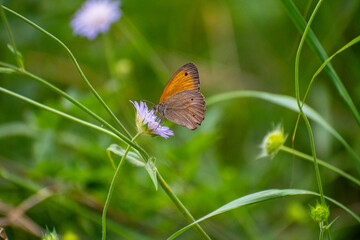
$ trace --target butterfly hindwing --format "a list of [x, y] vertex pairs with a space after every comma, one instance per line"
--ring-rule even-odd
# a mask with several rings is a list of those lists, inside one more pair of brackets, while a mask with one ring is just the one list
[[198, 92], [200, 88], [199, 87], [199, 83], [200, 85], [198, 70], [196, 66], [192, 63], [187, 63], [178, 70], [170, 79], [166, 85], [161, 95], [159, 103], [163, 102], [171, 96], [179, 92], [186, 90], [195, 90]]
[[171, 121], [177, 124], [188, 128], [192, 130], [196, 129], [198, 124], [199, 126], [204, 119], [206, 107], [205, 106], [205, 98], [201, 93], [196, 90], [184, 90], [173, 95], [166, 99], [163, 103], [165, 107], [164, 116]]

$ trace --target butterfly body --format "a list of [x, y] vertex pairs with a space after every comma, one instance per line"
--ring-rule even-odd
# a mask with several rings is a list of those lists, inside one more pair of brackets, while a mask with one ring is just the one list
[[206, 109], [204, 96], [199, 91], [200, 89], [199, 84], [200, 84], [198, 71], [196, 67], [193, 63], [188, 63], [179, 69], [171, 78], [166, 85], [160, 98], [159, 104], [153, 106], [153, 110], [159, 113], [161, 117], [164, 117], [177, 124], [188, 128], [192, 130], [196, 129], [197, 125], [201, 125], [201, 123], [204, 119]]

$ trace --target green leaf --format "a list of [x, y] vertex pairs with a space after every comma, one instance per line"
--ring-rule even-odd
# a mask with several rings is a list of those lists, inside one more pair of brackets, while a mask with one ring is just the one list
[[[207, 99], [207, 105], [210, 106], [219, 102], [239, 98], [256, 98], [264, 100], [286, 108], [296, 112], [299, 112], [298, 107], [295, 98], [289, 96], [258, 91], [234, 91], [215, 95]], [[330, 124], [328, 124], [324, 118], [312, 108], [305, 104], [304, 103], [303, 110], [306, 116], [320, 125], [343, 144], [343, 145], [350, 154], [350, 156], [356, 161], [356, 165], [360, 163], [360, 158], [345, 140]]]
[[[336, 72], [330, 63], [325, 66], [325, 70], [329, 76], [333, 83], [337, 89], [340, 95], [350, 109], [359, 126], [360, 124], [360, 115], [347, 91]], [[305, 29], [307, 23], [306, 22], [297, 8], [291, 0], [281, 0], [288, 14], [300, 32], [302, 33]], [[328, 59], [328, 55], [317, 38], [313, 31], [310, 29], [307, 36], [306, 41], [309, 45], [312, 50], [316, 53], [322, 62], [326, 61]]]
[[157, 169], [155, 165], [155, 158], [153, 157], [150, 159], [149, 159], [145, 166], [145, 168], [149, 175], [154, 185], [156, 190], [158, 190], [157, 177], [156, 175]]
[[[271, 190], [266, 190], [250, 194], [239, 198], [228, 203], [190, 224], [176, 232], [169, 237], [168, 240], [171, 240], [178, 236], [187, 230], [194, 225], [212, 217], [240, 207], [262, 202], [270, 200], [287, 196], [300, 195], [312, 195], [319, 196], [319, 194], [311, 191], [298, 189], [269, 189]], [[328, 197], [324, 196], [328, 200], [332, 202], [338, 206], [342, 208], [350, 214], [360, 223], [360, 217], [358, 216], [350, 210], [340, 203]]]
[[[119, 145], [115, 144], [111, 144], [107, 149], [106, 151], [114, 169], [116, 169], [111, 153], [112, 153], [119, 156], [119, 157], [123, 157], [125, 153], [125, 149], [121, 148]], [[144, 162], [140, 160], [139, 156], [137, 154], [133, 152], [129, 152], [126, 157], [126, 160], [136, 167], [145, 167], [145, 163]]]
[[325, 226], [323, 228], [327, 230], [330, 229], [330, 228], [333, 224], [339, 217], [338, 215], [332, 222]]

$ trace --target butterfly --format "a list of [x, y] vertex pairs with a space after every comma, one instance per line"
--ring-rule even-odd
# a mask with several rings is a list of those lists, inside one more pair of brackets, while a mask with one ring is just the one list
[[159, 103], [151, 108], [160, 115], [177, 124], [189, 128], [187, 129], [195, 130], [200, 123], [204, 120], [206, 107], [205, 106], [205, 97], [199, 92], [200, 88], [199, 74], [197, 67], [192, 63], [187, 63], [178, 70], [170, 79], [167, 83], [161, 95]]

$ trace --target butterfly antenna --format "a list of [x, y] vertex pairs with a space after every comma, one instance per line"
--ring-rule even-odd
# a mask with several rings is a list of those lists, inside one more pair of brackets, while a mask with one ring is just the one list
[[155, 105], [153, 102], [146, 100], [142, 100], [140, 101], [146, 102], [150, 104]]

